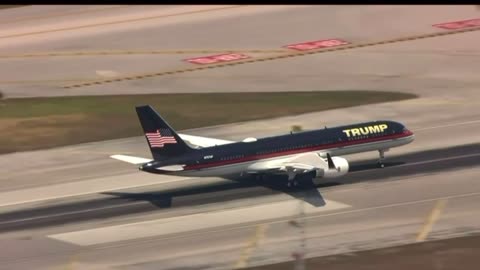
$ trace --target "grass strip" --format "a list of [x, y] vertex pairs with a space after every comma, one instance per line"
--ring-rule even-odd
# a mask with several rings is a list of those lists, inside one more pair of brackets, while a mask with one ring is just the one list
[[202, 127], [236, 122], [292, 115], [310, 112], [415, 98], [416, 95], [405, 93], [370, 91], [315, 91], [313, 92], [232, 93], [168, 94], [138, 95], [55, 97], [8, 99], [0, 100], [0, 153], [5, 153], [48, 148], [88, 142], [136, 136], [143, 134], [134, 109], [136, 105], [150, 104], [177, 130]]
[[29, 6], [27, 5], [0, 5], [0, 9], [16, 8], [20, 7]]

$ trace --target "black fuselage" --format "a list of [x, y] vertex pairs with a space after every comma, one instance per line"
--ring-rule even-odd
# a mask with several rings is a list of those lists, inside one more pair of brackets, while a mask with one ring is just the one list
[[285, 156], [307, 152], [321, 151], [330, 149], [345, 148], [356, 145], [367, 144], [389, 140], [394, 140], [414, 135], [403, 124], [392, 121], [374, 121], [368, 122], [327, 128], [311, 131], [307, 131], [277, 136], [261, 138], [250, 142], [239, 142], [198, 149], [193, 149], [182, 155], [164, 160], [155, 160], [148, 168], [143, 166], [142, 170], [157, 173], [167, 173], [163, 171], [152, 169], [157, 167], [180, 164], [184, 166], [184, 170], [200, 170], [239, 163]]

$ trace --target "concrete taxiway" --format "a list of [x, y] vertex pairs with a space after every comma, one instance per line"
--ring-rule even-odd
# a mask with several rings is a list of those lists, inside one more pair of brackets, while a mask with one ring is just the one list
[[[204, 55], [184, 53], [164, 53], [170, 50], [207, 49], [260, 49], [253, 57], [278, 54], [270, 51], [292, 43], [329, 38], [341, 38], [353, 43], [369, 42], [442, 31], [431, 24], [478, 17], [478, 10], [471, 6], [200, 6], [126, 7], [118, 6], [75, 7], [34, 6], [2, 11], [0, 31], [0, 90], [10, 97], [65, 95], [225, 91], [276, 91], [364, 89], [405, 91], [421, 95], [417, 99], [191, 130], [191, 134], [238, 140], [248, 137], [286, 133], [294, 123], [309, 129], [375, 119], [390, 119], [405, 123], [416, 135], [416, 142], [386, 153], [391, 165], [383, 170], [373, 169], [364, 160], [374, 161], [376, 153], [369, 153], [347, 157], [356, 164], [351, 175], [337, 181], [322, 184], [320, 190], [326, 205], [314, 208], [276, 190], [212, 178], [207, 179], [169, 178], [137, 172], [135, 167], [107, 158], [112, 154], [149, 155], [144, 139], [137, 137], [0, 156], [0, 269], [51, 269], [55, 267], [75, 269], [228, 269], [291, 260], [293, 252], [301, 252], [302, 239], [306, 239], [307, 256], [327, 255], [448, 237], [478, 233], [479, 188], [475, 181], [480, 177], [478, 135], [480, 126], [479, 93], [478, 32], [464, 33], [249, 64], [69, 89], [62, 88], [65, 84], [190, 67], [183, 59]], [[115, 51], [144, 50], [143, 54], [30, 57], [28, 53]], [[165, 51], [149, 55], [148, 50]], [[304, 222], [305, 230], [295, 225]]]

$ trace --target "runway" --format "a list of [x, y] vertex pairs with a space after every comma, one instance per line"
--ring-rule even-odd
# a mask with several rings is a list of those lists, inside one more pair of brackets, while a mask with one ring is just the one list
[[[233, 224], [221, 225], [225, 221], [208, 218], [208, 215], [230, 214], [234, 217], [242, 211], [262, 205], [274, 212], [279, 211], [275, 204], [295, 201], [288, 196], [246, 184], [235, 184], [225, 183], [220, 185], [177, 187], [172, 190], [143, 192], [139, 190], [126, 190], [130, 195], [119, 200], [105, 197], [76, 203], [56, 201], [46, 208], [1, 215], [2, 247], [14, 239], [26, 239], [15, 243], [17, 248], [2, 254], [5, 269], [19, 269], [34, 262], [41, 269], [67, 261], [76, 253], [81, 258], [77, 264], [85, 267], [122, 265], [128, 269], [155, 269], [161, 265], [163, 269], [174, 269], [196, 265], [201, 261], [211, 268], [229, 268], [238, 261], [246, 240], [257, 230], [257, 226], [268, 226], [261, 241], [249, 257], [249, 265], [278, 262], [291, 259], [291, 253], [297, 249], [300, 237], [298, 230], [287, 223], [299, 213], [291, 205], [294, 215], [264, 220], [261, 213], [251, 218], [262, 223], [253, 221], [246, 223], [237, 217]], [[478, 162], [479, 144], [460, 148], [400, 157], [390, 161], [392, 166], [382, 169], [371, 169], [360, 164], [351, 175], [339, 183], [327, 183], [319, 189], [327, 202], [326, 207], [333, 204], [334, 208], [305, 214], [309, 256], [326, 255], [413, 242], [435, 202], [442, 199], [448, 201], [447, 208], [429, 236], [429, 240], [479, 232], [478, 212], [480, 191], [474, 183], [479, 175]], [[196, 229], [170, 234], [166, 232], [165, 221], [176, 218], [178, 224], [173, 228], [184, 228], [183, 222], [193, 222], [192, 218], [214, 222], [204, 229]], [[125, 226], [135, 226], [136, 234], [115, 234], [106, 239], [105, 233], [95, 236], [97, 231], [107, 227], [109, 231], [126, 230]], [[173, 198], [171, 207], [162, 205], [162, 196]], [[31, 252], [25, 252], [24, 244], [30, 246]], [[80, 233], [82, 240], [75, 240], [74, 235]], [[404, 165], [393, 165], [405, 161]], [[121, 260], [115, 254], [122, 254]], [[2, 221], [13, 222], [9, 225]]]
[[[0, 156], [0, 269], [229, 269], [288, 261], [305, 244], [306, 257], [324, 256], [479, 233], [479, 207], [480, 147], [478, 137], [480, 128], [479, 93], [478, 31], [397, 42], [381, 42], [401, 38], [442, 33], [446, 30], [431, 25], [439, 23], [478, 18], [478, 10], [473, 6], [226, 6], [36, 6], [2, 10], [0, 70], [0, 90], [9, 97], [122, 94], [135, 93], [354, 90], [390, 90], [419, 94], [418, 99], [335, 110], [189, 130], [183, 133], [234, 140], [287, 133], [293, 124], [308, 129], [379, 119], [390, 119], [404, 123], [417, 137], [413, 143], [387, 152], [388, 167], [381, 169], [373, 168], [377, 153], [367, 153], [345, 157], [353, 164], [351, 175], [318, 185], [326, 206], [313, 208], [281, 192], [283, 185], [273, 183], [268, 189], [250, 181], [237, 182], [214, 178], [203, 179], [164, 177], [139, 172], [135, 167], [107, 158], [112, 154], [149, 156], [143, 136]], [[122, 78], [140, 74], [157, 74], [196, 67], [184, 59], [233, 50], [247, 54], [253, 59], [280, 55], [287, 44], [337, 37], [354, 44], [375, 43], [353, 49], [218, 68], [125, 80], [67, 89], [65, 85]]]
[[[88, 195], [85, 199], [81, 196], [43, 201], [41, 206], [33, 207], [21, 206], [28, 209], [0, 213], [0, 232], [23, 230], [73, 223], [82, 222], [98, 219], [116, 218], [136, 214], [161, 214], [167, 217], [181, 213], [192, 213], [188, 208], [198, 208], [214, 204], [221, 204], [225, 207], [229, 203], [238, 200], [271, 201], [265, 197], [278, 195], [287, 189], [281, 179], [272, 179], [270, 184], [274, 190], [259, 186], [255, 181], [220, 181], [209, 184], [206, 180], [192, 178], [185, 181], [173, 182], [171, 187], [165, 189], [165, 184], [152, 185], [145, 188], [124, 189]], [[321, 191], [328, 190], [338, 185], [345, 185], [383, 181], [401, 180], [414, 175], [440, 173], [452, 170], [458, 170], [476, 166], [480, 164], [480, 144], [470, 145], [397, 156], [387, 161], [385, 169], [378, 169], [372, 161], [358, 161], [352, 165], [350, 174], [340, 179], [321, 181], [319, 185]]]

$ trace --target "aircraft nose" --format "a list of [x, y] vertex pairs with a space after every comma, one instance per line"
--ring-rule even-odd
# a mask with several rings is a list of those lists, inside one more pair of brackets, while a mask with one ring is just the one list
[[403, 129], [403, 133], [402, 137], [406, 138], [408, 141], [409, 144], [411, 142], [414, 141], [415, 137], [414, 133], [410, 130], [406, 128]]
[[414, 133], [410, 130], [406, 128], [404, 128], [403, 131], [404, 134], [408, 136], [414, 135]]

